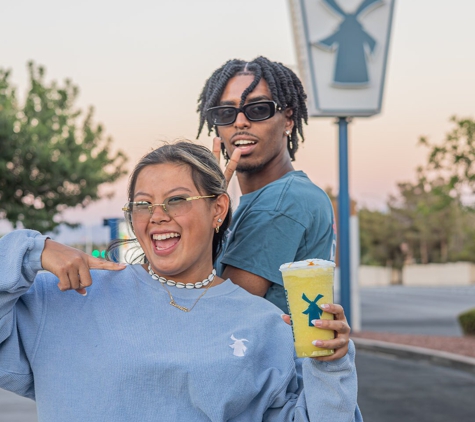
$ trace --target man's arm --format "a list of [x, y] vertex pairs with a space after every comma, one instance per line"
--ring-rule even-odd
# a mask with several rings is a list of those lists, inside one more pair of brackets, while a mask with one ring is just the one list
[[254, 295], [264, 296], [271, 285], [270, 281], [260, 276], [254, 274], [232, 266], [227, 265], [221, 277], [225, 279], [229, 278], [234, 283], [238, 285]]

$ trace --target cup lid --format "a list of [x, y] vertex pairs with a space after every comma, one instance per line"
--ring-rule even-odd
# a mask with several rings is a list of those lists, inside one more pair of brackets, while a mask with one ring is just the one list
[[335, 262], [321, 259], [314, 259], [309, 259], [301, 261], [298, 261], [282, 264], [279, 269], [281, 272], [292, 269], [309, 268], [315, 267], [324, 268], [335, 268]]

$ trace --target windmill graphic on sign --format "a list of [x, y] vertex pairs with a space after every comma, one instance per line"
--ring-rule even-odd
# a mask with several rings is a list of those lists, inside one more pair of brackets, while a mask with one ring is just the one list
[[315, 326], [310, 322], [313, 320], [317, 319], [321, 319], [322, 314], [323, 312], [316, 303], [325, 296], [318, 294], [316, 297], [313, 301], [309, 300], [307, 296], [306, 296], [304, 292], [302, 295], [302, 299], [309, 304], [308, 308], [304, 311], [301, 313], [309, 315], [308, 316], [308, 321], [309, 326]]
[[367, 62], [367, 51], [373, 54], [377, 44], [374, 38], [369, 34], [366, 31], [358, 18], [363, 12], [367, 12], [383, 4], [384, 0], [363, 0], [362, 2], [353, 13], [347, 13], [340, 7], [336, 0], [322, 0], [330, 9], [342, 17], [343, 20], [335, 32], [326, 38], [311, 44], [325, 50], [336, 51], [337, 56], [334, 73], [334, 85], [345, 88], [363, 88], [367, 86], [369, 81]]

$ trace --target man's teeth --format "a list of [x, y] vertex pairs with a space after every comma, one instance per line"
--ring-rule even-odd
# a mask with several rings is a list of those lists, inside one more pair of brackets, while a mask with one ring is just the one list
[[180, 237], [180, 234], [176, 233], [168, 233], [164, 234], [155, 234], [152, 236], [153, 240], [165, 240], [169, 238], [178, 237]]
[[236, 141], [235, 144], [237, 146], [252, 144], [255, 144], [255, 141], [247, 140], [238, 140], [240, 141]]

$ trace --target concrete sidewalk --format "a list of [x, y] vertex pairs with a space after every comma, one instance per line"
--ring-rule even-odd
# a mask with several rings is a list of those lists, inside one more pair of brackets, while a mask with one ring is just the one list
[[375, 340], [362, 338], [352, 338], [356, 346], [357, 350], [365, 351], [393, 356], [400, 358], [409, 359], [413, 361], [426, 361], [426, 362], [474, 373], [475, 375], [475, 358], [464, 356], [457, 354], [420, 347]]

